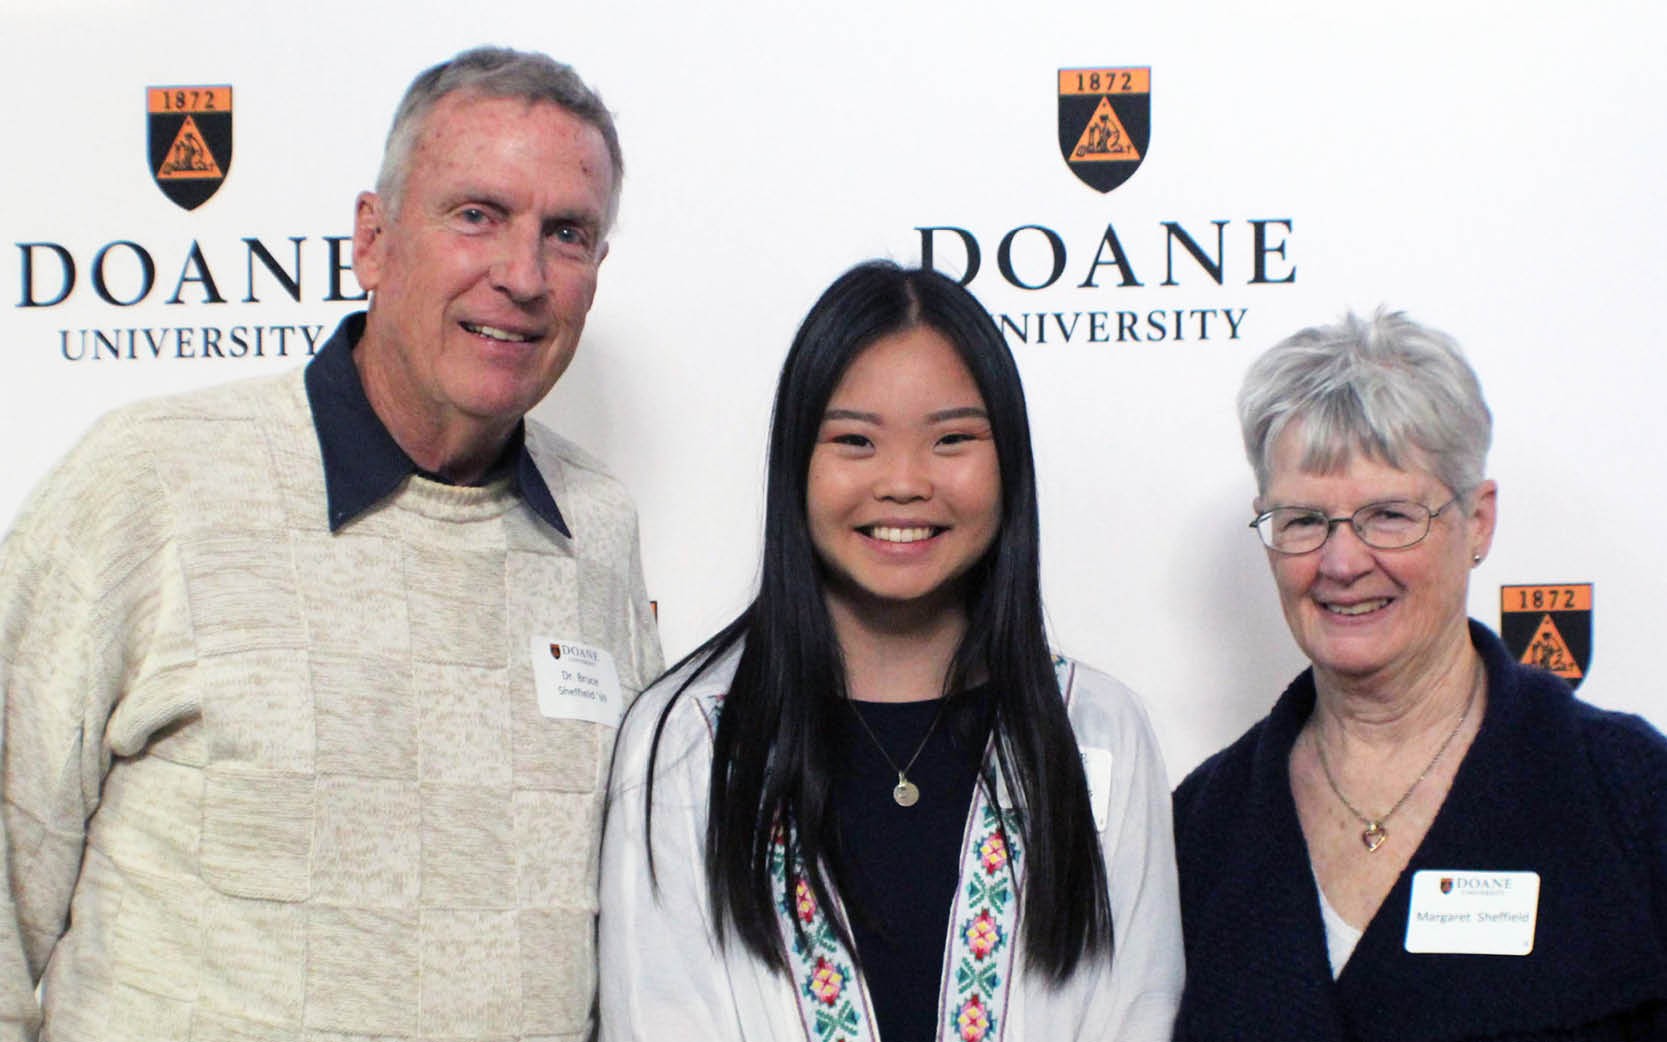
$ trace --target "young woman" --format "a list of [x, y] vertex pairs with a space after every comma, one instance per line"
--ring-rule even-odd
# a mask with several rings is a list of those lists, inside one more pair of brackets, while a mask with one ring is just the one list
[[1040, 599], [1035, 481], [1023, 395], [1014, 362], [988, 316], [969, 293], [936, 273], [875, 262], [848, 271], [823, 294], [801, 326], [780, 376], [771, 431], [761, 589], [752, 605], [642, 697], [627, 716], [616, 755], [601, 868], [601, 1027], [603, 1039], [780, 1040], [1167, 1040], [1183, 977], [1167, 783], [1143, 709], [1117, 681], [1049, 654]]

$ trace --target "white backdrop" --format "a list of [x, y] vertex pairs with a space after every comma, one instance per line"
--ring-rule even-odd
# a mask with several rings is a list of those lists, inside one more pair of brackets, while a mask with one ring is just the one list
[[[1498, 424], [1490, 471], [1500, 481], [1501, 524], [1492, 556], [1472, 577], [1471, 614], [1497, 627], [1502, 584], [1593, 582], [1594, 652], [1582, 696], [1667, 722], [1651, 649], [1667, 627], [1661, 329], [1667, 223], [1658, 185], [1667, 160], [1667, 74], [1657, 49], [1667, 18], [1658, 4], [976, 4], [584, 4], [527, 0], [342, 5], [0, 0], [0, 134], [6, 142], [0, 423], [7, 458], [0, 521], [96, 414], [125, 399], [295, 366], [302, 355], [271, 357], [273, 327], [329, 327], [354, 304], [329, 298], [328, 237], [349, 235], [353, 194], [371, 183], [394, 102], [418, 69], [481, 41], [541, 49], [573, 63], [617, 111], [628, 165], [623, 212], [579, 359], [537, 415], [606, 458], [640, 500], [648, 575], [669, 655], [685, 652], [746, 602], [756, 570], [765, 429], [773, 378], [796, 323], [822, 287], [851, 263], [874, 255], [918, 262], [924, 227], [961, 227], [978, 239], [984, 264], [970, 288], [1025, 335], [1010, 337], [1028, 386], [1042, 476], [1046, 594], [1055, 642], [1143, 692], [1176, 777], [1260, 716], [1303, 661], [1289, 639], [1248, 517], [1252, 485], [1238, 445], [1231, 400], [1249, 358], [1295, 328], [1387, 302], [1457, 336], [1480, 372]], [[1144, 163], [1129, 182], [1103, 196], [1071, 175], [1056, 146], [1056, 70], [1086, 66], [1151, 68], [1152, 135]], [[219, 194], [189, 213], [163, 198], [147, 170], [145, 87], [228, 83], [235, 91], [235, 156]], [[1000, 240], [1025, 225], [1052, 229], [1066, 248], [1065, 274], [1047, 289], [1017, 289], [996, 270]], [[115, 241], [136, 243], [155, 259], [155, 289], [131, 307], [101, 301], [90, 280], [96, 254]], [[267, 358], [203, 357], [204, 329], [259, 328]], [[1165, 221], [1177, 224], [1213, 254], [1221, 224], [1221, 285], [1178, 247], [1168, 276]], [[1012, 263], [1022, 282], [1040, 283], [1050, 267], [1041, 231], [1017, 234]], [[128, 300], [142, 289], [131, 246], [107, 256], [110, 295]], [[301, 277], [300, 301], [246, 254], [253, 237]], [[63, 281], [53, 254], [29, 243], [56, 243], [74, 258], [78, 281], [63, 303], [45, 307]], [[1139, 285], [1093, 262], [1110, 225]], [[82, 357], [82, 331], [97, 329], [136, 357]], [[936, 234], [937, 264], [957, 275], [965, 266], [951, 232]], [[1179, 311], [1185, 338], [1152, 339], [1151, 313]], [[1252, 284], [1255, 221], [1264, 222], [1266, 282]], [[1134, 313], [1139, 340], [1116, 341], [1119, 310]], [[1109, 313], [1106, 342], [1089, 340], [1095, 311]], [[226, 302], [205, 303], [204, 267]]]

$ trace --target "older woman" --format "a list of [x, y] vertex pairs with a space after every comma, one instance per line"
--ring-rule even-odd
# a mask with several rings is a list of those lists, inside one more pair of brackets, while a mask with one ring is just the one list
[[1498, 507], [1496, 485], [1482, 476], [1492, 423], [1474, 373], [1450, 340], [1396, 313], [1298, 332], [1253, 364], [1239, 398], [1243, 436], [1258, 488], [1253, 526], [1264, 544], [1287, 623], [1312, 666], [1291, 684], [1265, 719], [1186, 778], [1174, 798], [1188, 978], [1176, 1038], [1211, 1042], [1477, 1039], [1667, 1039], [1667, 740], [1642, 720], [1585, 705], [1555, 676], [1517, 663], [1492, 632], [1466, 617], [1468, 574], [1489, 553]]

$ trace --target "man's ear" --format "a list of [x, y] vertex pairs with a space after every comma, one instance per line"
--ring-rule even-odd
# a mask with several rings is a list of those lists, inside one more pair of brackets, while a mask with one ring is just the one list
[[365, 191], [357, 196], [355, 207], [353, 245], [353, 270], [361, 288], [368, 292], [374, 292], [381, 280], [384, 242], [384, 213], [381, 199], [375, 192]]

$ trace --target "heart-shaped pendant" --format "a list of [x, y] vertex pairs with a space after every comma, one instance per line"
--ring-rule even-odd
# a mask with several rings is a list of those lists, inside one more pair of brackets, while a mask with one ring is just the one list
[[1368, 852], [1375, 852], [1387, 839], [1387, 832], [1382, 823], [1377, 821], [1370, 821], [1361, 834], [1361, 839]]

